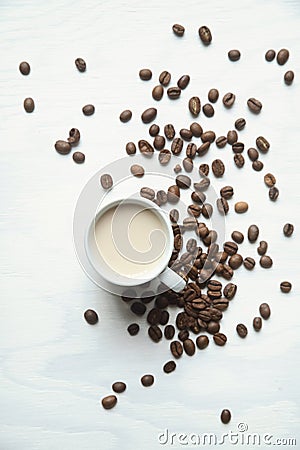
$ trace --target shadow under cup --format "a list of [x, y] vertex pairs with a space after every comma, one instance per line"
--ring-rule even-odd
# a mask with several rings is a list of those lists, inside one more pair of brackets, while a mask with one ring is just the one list
[[147, 199], [132, 198], [125, 200], [117, 200], [105, 206], [99, 211], [87, 230], [85, 245], [87, 255], [94, 269], [105, 279], [114, 285], [131, 287], [140, 285], [156, 278], [167, 266], [172, 253], [173, 245], [173, 234], [171, 226], [165, 213]]

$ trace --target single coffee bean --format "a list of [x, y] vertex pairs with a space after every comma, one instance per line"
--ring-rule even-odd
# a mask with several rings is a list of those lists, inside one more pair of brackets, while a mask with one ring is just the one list
[[236, 285], [232, 283], [229, 283], [224, 287], [223, 292], [224, 297], [228, 299], [228, 300], [232, 300], [235, 295], [237, 290], [237, 286]]
[[201, 350], [205, 349], [209, 344], [209, 338], [205, 335], [201, 335], [197, 337], [196, 342], [197, 347]]
[[165, 165], [168, 164], [171, 158], [171, 152], [169, 150], [165, 149], [164, 149], [162, 150], [161, 150], [158, 156], [159, 161], [161, 165]]
[[208, 95], [208, 100], [212, 103], [216, 103], [219, 97], [219, 91], [217, 89], [213, 88], [209, 90]]
[[143, 316], [146, 311], [146, 307], [143, 303], [139, 302], [134, 302], [131, 306], [130, 308], [133, 313], [139, 316]]
[[229, 210], [229, 205], [226, 199], [222, 197], [218, 199], [217, 198], [216, 205], [217, 203], [217, 208], [220, 214], [224, 215], [228, 215], [227, 214]]
[[178, 334], [178, 339], [182, 342], [183, 342], [187, 339], [189, 338], [189, 331], [187, 330], [181, 330]]
[[291, 85], [293, 83], [294, 77], [294, 72], [290, 70], [288, 71], [284, 74], [284, 80], [287, 85]]
[[234, 142], [236, 143], [232, 144], [232, 149], [234, 153], [242, 153], [244, 150], [244, 143], [240, 142]]
[[283, 228], [283, 232], [286, 237], [288, 237], [292, 236], [292, 235], [294, 231], [294, 225], [293, 225], [290, 223], [286, 223]]
[[154, 100], [158, 101], [162, 99], [164, 93], [164, 89], [162, 85], [158, 85], [154, 87], [152, 91], [152, 96]]
[[243, 262], [244, 266], [247, 270], [253, 270], [254, 266], [255, 268], [255, 264], [256, 264], [254, 259], [250, 257], [246, 257]]
[[212, 162], [212, 169], [213, 173], [217, 178], [222, 177], [225, 171], [225, 167], [223, 162], [219, 159], [217, 159]]
[[215, 344], [219, 346], [223, 346], [225, 345], [227, 341], [227, 337], [222, 333], [216, 333], [213, 337]]
[[185, 175], [178, 175], [175, 180], [178, 187], [182, 189], [188, 189], [191, 185], [191, 181], [190, 177], [189, 177]]
[[182, 342], [176, 341], [172, 341], [170, 345], [170, 349], [173, 356], [173, 357], [177, 359], [181, 357], [183, 353], [183, 347], [181, 343]]
[[169, 312], [165, 310], [161, 312], [161, 315], [159, 323], [162, 325], [166, 325], [168, 323], [170, 316]]
[[140, 189], [140, 196], [152, 201], [155, 197], [155, 191], [152, 189], [148, 187], [144, 187]]
[[144, 387], [148, 387], [154, 384], [154, 376], [149, 374], [147, 374], [141, 377], [141, 383]]
[[251, 112], [256, 114], [260, 113], [260, 112], [262, 108], [262, 103], [258, 100], [254, 98], [249, 98], [247, 101], [248, 108], [249, 108]]
[[269, 196], [270, 200], [275, 201], [277, 200], [279, 195], [279, 191], [277, 187], [275, 186], [274, 186], [269, 189]]
[[202, 211], [201, 211], [203, 216], [207, 219], [208, 219], [212, 216], [213, 212], [213, 208], [211, 204], [207, 203], [205, 203], [204, 205], [203, 203]]
[[129, 121], [132, 117], [132, 111], [128, 110], [124, 110], [120, 115], [120, 117], [119, 117], [121, 122], [125, 123]]
[[245, 160], [242, 154], [238, 153], [234, 155], [234, 160], [235, 164], [238, 168], [242, 168], [244, 166], [245, 162]]
[[211, 104], [207, 103], [208, 104], [203, 105], [202, 109], [205, 116], [211, 118], [209, 117], [213, 117], [215, 112], [213, 106]]
[[286, 49], [281, 49], [277, 54], [277, 62], [279, 65], [283, 65], [288, 61], [289, 57], [289, 51]]
[[141, 80], [147, 81], [151, 79], [152, 77], [152, 71], [149, 69], [141, 69], [139, 72], [139, 76]]
[[172, 209], [169, 213], [169, 217], [171, 222], [176, 223], [178, 222], [179, 218], [179, 211], [176, 209]]
[[270, 173], [267, 173], [264, 177], [264, 181], [267, 187], [268, 186], [269, 188], [274, 186], [276, 183], [276, 179], [274, 175]]
[[221, 414], [221, 419], [222, 423], [227, 424], [230, 422], [231, 418], [231, 414], [229, 410], [228, 409], [224, 409]]
[[186, 249], [188, 253], [194, 254], [197, 249], [197, 243], [196, 239], [192, 238], [191, 238], [187, 241], [186, 245]]
[[183, 146], [183, 140], [180, 138], [174, 138], [171, 145], [171, 151], [173, 154], [177, 156], [178, 155], [181, 153]]
[[200, 156], [204, 156], [208, 151], [210, 147], [210, 142], [204, 142], [197, 150], [198, 155]]
[[140, 178], [143, 177], [145, 172], [143, 167], [141, 165], [135, 164], [130, 167], [130, 170], [133, 176]]
[[28, 62], [23, 61], [23, 62], [20, 63], [19, 68], [21, 74], [27, 76], [30, 72], [30, 66]]
[[113, 383], [112, 387], [113, 391], [117, 393], [121, 393], [125, 391], [126, 389], [126, 384], [123, 382], [117, 382]]
[[80, 131], [76, 128], [72, 128], [69, 132], [69, 138], [67, 139], [68, 141], [71, 145], [75, 145], [79, 142], [80, 138]]
[[62, 155], [66, 155], [66, 154], [70, 153], [71, 149], [71, 147], [70, 143], [62, 140], [58, 140], [55, 144], [55, 148], [58, 153]]
[[172, 87], [168, 88], [167, 93], [168, 97], [171, 99], [178, 99], [180, 97], [181, 93], [181, 89], [179, 87], [175, 86], [176, 87]]
[[195, 352], [195, 346], [194, 342], [190, 339], [187, 339], [183, 341], [183, 346], [185, 351], [188, 356], [193, 356]]
[[198, 116], [201, 110], [201, 103], [199, 97], [195, 96], [191, 98], [190, 98], [188, 106], [189, 106], [189, 109], [192, 115], [196, 117]]
[[238, 254], [233, 254], [229, 259], [228, 263], [230, 267], [234, 270], [236, 270], [241, 266], [243, 262], [243, 258], [242, 256]]
[[158, 135], [160, 131], [160, 127], [156, 124], [152, 124], [149, 129], [149, 133], [151, 137], [154, 137]]
[[272, 258], [266, 255], [262, 255], [260, 259], [260, 263], [261, 267], [265, 268], [269, 268], [272, 267], [273, 263], [272, 259], [270, 259]]
[[258, 237], [259, 233], [259, 228], [255, 225], [250, 225], [248, 229], [248, 240], [252, 243], [256, 241]]
[[200, 216], [201, 212], [201, 207], [199, 205], [191, 204], [193, 205], [189, 205], [187, 209], [187, 212], [191, 215], [197, 218]]
[[111, 175], [109, 174], [102, 174], [100, 178], [100, 182], [103, 189], [107, 190], [111, 188], [113, 185], [113, 180]]
[[81, 58], [77, 58], [75, 61], [76, 68], [77, 68], [79, 72], [85, 72], [86, 70], [86, 62]]
[[247, 121], [243, 118], [240, 118], [235, 121], [235, 128], [239, 131], [240, 131], [245, 128], [246, 122]]
[[176, 364], [175, 361], [168, 361], [168, 362], [164, 364], [163, 369], [164, 372], [168, 374], [169, 373], [173, 372], [176, 368]]
[[171, 78], [171, 74], [167, 71], [163, 71], [160, 75], [159, 77], [159, 81], [163, 86], [167, 86], [170, 82]]
[[183, 167], [186, 172], [192, 172], [193, 168], [193, 160], [190, 158], [187, 157], [183, 159]]
[[213, 143], [215, 140], [216, 136], [214, 132], [210, 130], [205, 132], [201, 135], [201, 139], [203, 143], [210, 142], [208, 143]]
[[267, 51], [265, 55], [266, 62], [267, 61], [269, 62], [273, 61], [276, 55], [275, 51], [272, 49], [271, 49]]
[[191, 198], [194, 202], [203, 204], [205, 202], [206, 198], [205, 194], [202, 192], [198, 192], [194, 191], [193, 193], [192, 191]]
[[231, 108], [233, 105], [235, 101], [236, 96], [232, 93], [228, 93], [224, 95], [223, 100], [222, 100], [225, 107], [227, 108]]
[[134, 155], [136, 152], [136, 147], [134, 143], [132, 142], [128, 142], [126, 145], [126, 153], [129, 155]]
[[[215, 334], [219, 332], [220, 328], [220, 324], [218, 322], [214, 321], [210, 321], [207, 326], [207, 332], [211, 334]], [[196, 342], [197, 344], [197, 341]]]
[[257, 251], [260, 256], [264, 255], [267, 251], [268, 247], [268, 245], [266, 241], [260, 241], [260, 244], [258, 248], [257, 247]]
[[133, 323], [129, 325], [127, 329], [128, 333], [132, 336], [133, 336], [137, 335], [140, 329], [139, 325], [135, 323]]
[[169, 340], [173, 339], [173, 338], [175, 334], [175, 329], [173, 325], [167, 325], [164, 330], [164, 334], [165, 338]]
[[198, 31], [199, 35], [199, 36], [201, 40], [204, 45], [208, 45], [211, 43], [212, 39], [212, 35], [210, 29], [206, 26], [201, 26]]
[[175, 130], [173, 125], [171, 124], [167, 124], [166, 126], [165, 124], [164, 131], [165, 135], [168, 140], [172, 140], [174, 138], [175, 134]]
[[141, 118], [143, 123], [147, 123], [146, 124], [151, 122], [156, 118], [157, 114], [157, 109], [152, 107], [147, 109], [142, 113]]
[[264, 166], [262, 162], [258, 160], [254, 161], [252, 164], [252, 168], [256, 171], [260, 171], [262, 170]]
[[192, 143], [190, 143], [187, 145], [186, 152], [186, 156], [191, 159], [193, 159], [196, 155], [197, 151], [197, 147], [196, 144]]
[[227, 138], [225, 136], [221, 136], [216, 139], [216, 146], [219, 148], [224, 148], [226, 146], [227, 142]]
[[266, 303], [262, 303], [259, 308], [259, 311], [262, 318], [266, 320], [269, 319], [270, 315], [271, 315], [271, 311], [269, 305]]
[[248, 203], [243, 201], [242, 201], [235, 203], [235, 212], [241, 214], [241, 213], [245, 213], [248, 209]]
[[241, 54], [239, 50], [235, 49], [228, 51], [228, 56], [229, 60], [234, 62], [239, 60], [241, 56]]
[[151, 325], [155, 325], [159, 324], [161, 316], [161, 310], [157, 308], [154, 308], [150, 310], [147, 316], [147, 322]]
[[177, 86], [182, 90], [186, 88], [188, 85], [190, 81], [190, 76], [188, 75], [185, 75], [181, 76], [177, 82]]
[[237, 231], [233, 231], [231, 235], [231, 237], [237, 244], [241, 244], [244, 240], [244, 236], [241, 232]]
[[208, 189], [210, 185], [210, 181], [209, 178], [203, 178], [200, 182], [196, 183], [194, 183], [194, 188], [196, 191], [200, 191], [200, 192], [204, 191]]
[[85, 159], [85, 155], [81, 152], [75, 152], [72, 157], [75, 163], [80, 164], [84, 163]]
[[262, 321], [261, 317], [254, 317], [253, 322], [253, 326], [254, 330], [258, 332], [259, 331], [261, 330], [262, 326]]
[[249, 159], [254, 162], [255, 161], [258, 159], [259, 155], [258, 151], [254, 148], [249, 148], [247, 152]]
[[114, 395], [110, 395], [105, 397], [104, 397], [101, 402], [104, 409], [111, 409], [116, 406], [117, 402], [117, 397]]
[[248, 332], [247, 327], [243, 324], [238, 324], [236, 328], [236, 330], [238, 334], [241, 338], [245, 338], [247, 336]]
[[183, 26], [179, 24], [174, 24], [172, 27], [172, 29], [175, 35], [180, 36], [178, 37], [182, 37], [184, 34], [185, 30], [184, 26]]
[[160, 341], [162, 337], [162, 333], [160, 328], [156, 325], [153, 325], [148, 328], [148, 334], [151, 339], [156, 343]]
[[31, 98], [25, 98], [24, 103], [24, 108], [27, 113], [32, 113], [34, 111], [35, 105], [34, 100]]
[[85, 311], [84, 316], [85, 319], [87, 323], [91, 325], [95, 325], [98, 321], [98, 314], [94, 311], [95, 310], [89, 309]]
[[223, 246], [224, 250], [227, 254], [231, 256], [237, 253], [238, 249], [238, 245], [234, 242], [228, 241], [223, 244]]
[[270, 147], [270, 144], [263, 136], [259, 136], [256, 140], [256, 144], [259, 150], [263, 153], [267, 153]]
[[224, 186], [226, 187], [221, 188], [220, 192], [220, 196], [226, 199], [227, 200], [232, 198], [234, 194], [234, 192], [233, 187], [229, 186]]
[[153, 143], [155, 149], [158, 150], [162, 150], [165, 146], [165, 140], [164, 136], [156, 135], [158, 136], [155, 136]]
[[184, 140], [189, 141], [191, 140], [193, 136], [192, 132], [188, 129], [187, 129], [184, 128], [180, 130], [180, 135]]
[[194, 122], [190, 125], [190, 129], [194, 137], [200, 137], [202, 135], [203, 131], [203, 130], [200, 124], [195, 122]]
[[208, 176], [209, 174], [209, 165], [205, 163], [199, 166], [199, 174], [202, 176]]
[[183, 219], [183, 224], [184, 230], [192, 230], [196, 229], [197, 225], [197, 220], [193, 217], [187, 217]]
[[90, 116], [94, 114], [95, 110], [95, 109], [94, 105], [90, 104], [86, 104], [88, 105], [85, 105], [82, 109], [83, 114], [86, 116]]
[[292, 284], [291, 283], [287, 281], [284, 281], [280, 283], [280, 288], [283, 293], [288, 293], [290, 292], [292, 288]]
[[140, 140], [139, 142], [138, 140], [138, 146], [141, 153], [145, 156], [150, 157], [153, 155], [154, 151], [153, 147], [152, 146], [148, 141], [144, 140]]
[[177, 185], [173, 185], [168, 188], [167, 196], [168, 200], [169, 203], [173, 203], [173, 204], [178, 202], [180, 198], [180, 191], [178, 186]]
[[230, 130], [229, 132], [228, 130], [227, 137], [227, 142], [231, 145], [233, 145], [236, 141], [237, 143], [238, 137], [238, 135], [236, 131], [234, 130]]

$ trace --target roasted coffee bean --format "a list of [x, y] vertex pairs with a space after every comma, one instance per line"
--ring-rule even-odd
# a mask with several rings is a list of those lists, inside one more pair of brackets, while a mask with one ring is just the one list
[[197, 150], [198, 155], [200, 156], [204, 156], [208, 151], [210, 147], [210, 142], [204, 142]]
[[126, 145], [126, 152], [128, 155], [132, 155], [136, 153], [136, 145], [132, 142], [128, 142]]
[[240, 131], [245, 128], [246, 122], [247, 121], [243, 118], [240, 118], [235, 121], [235, 128], [239, 131]]
[[130, 170], [133, 176], [140, 178], [143, 177], [145, 172], [143, 167], [141, 165], [135, 164], [130, 167]]
[[70, 153], [71, 149], [71, 147], [70, 143], [62, 140], [58, 140], [55, 144], [55, 148], [58, 153], [62, 155], [66, 155], [66, 154]]
[[253, 326], [254, 330], [258, 332], [262, 327], [262, 321], [261, 317], [254, 317], [253, 322]]
[[139, 302], [134, 302], [131, 306], [130, 308], [133, 313], [139, 316], [143, 316], [146, 311], [146, 307], [143, 303]]
[[224, 95], [223, 100], [222, 100], [225, 107], [227, 108], [231, 108], [233, 105], [235, 101], [236, 96], [232, 93], [228, 93]]
[[32, 113], [34, 111], [35, 105], [34, 100], [31, 98], [25, 98], [24, 103], [24, 108], [27, 113]]
[[235, 164], [238, 168], [242, 168], [244, 166], [245, 162], [245, 160], [242, 154], [238, 153], [234, 155], [234, 160]]
[[112, 388], [114, 392], [119, 393], [123, 393], [126, 389], [126, 384], [123, 382], [116, 382], [112, 384]]
[[109, 174], [104, 174], [100, 176], [100, 181], [102, 188], [107, 190], [111, 188], [113, 185], [113, 180], [111, 175]]
[[262, 170], [264, 166], [262, 162], [258, 160], [254, 161], [252, 164], [252, 168], [256, 171], [260, 171]]
[[86, 104], [88, 105], [85, 105], [82, 109], [83, 114], [86, 116], [90, 116], [94, 114], [95, 110], [95, 109], [94, 105], [90, 104]]
[[224, 298], [219, 298], [217, 299], [213, 299], [213, 307], [220, 311], [224, 311], [228, 308], [229, 300], [228, 300]]
[[237, 286], [236, 285], [232, 283], [229, 283], [224, 287], [223, 292], [224, 297], [228, 299], [228, 300], [232, 300], [235, 295], [237, 290]]
[[178, 155], [181, 153], [183, 146], [183, 140], [180, 138], [174, 138], [171, 145], [171, 151], [173, 154], [177, 156]]
[[189, 205], [187, 209], [187, 212], [191, 215], [197, 218], [199, 217], [201, 213], [201, 209], [199, 205], [197, 205], [191, 204], [193, 205]]
[[141, 118], [142, 122], [146, 124], [151, 122], [156, 118], [157, 114], [157, 109], [152, 107], [147, 109], [142, 113]]
[[149, 129], [149, 133], [151, 137], [154, 137], [158, 135], [159, 134], [160, 128], [157, 124], [152, 124]]
[[168, 97], [171, 99], [178, 99], [180, 97], [181, 93], [181, 89], [179, 87], [175, 86], [176, 87], [172, 87], [168, 88], [167, 93]]
[[241, 266], [243, 262], [243, 258], [242, 256], [238, 254], [233, 254], [229, 259], [228, 263], [230, 267], [234, 270], [236, 270]]
[[216, 103], [219, 97], [219, 91], [217, 89], [213, 88], [209, 90], [208, 95], [208, 100], [212, 103]]
[[199, 174], [202, 176], [208, 176], [209, 174], [209, 165], [204, 163], [199, 166]]
[[152, 201], [155, 197], [155, 191], [152, 189], [148, 187], [144, 187], [140, 189], [140, 196]]
[[254, 148], [249, 148], [247, 152], [249, 159], [254, 162], [255, 161], [258, 159], [259, 155], [258, 151]]
[[85, 155], [81, 152], [75, 152], [72, 156], [73, 159], [75, 163], [80, 164], [84, 163], [85, 159]]
[[159, 81], [163, 86], [167, 86], [170, 82], [171, 78], [171, 74], [167, 71], [163, 71], [160, 75], [159, 77]]
[[232, 198], [234, 194], [234, 191], [232, 186], [226, 186], [222, 188], [221, 188], [220, 192], [220, 196], [227, 200]]
[[194, 137], [200, 137], [202, 135], [203, 131], [203, 130], [200, 124], [195, 122], [194, 122], [190, 125], [190, 129]]
[[250, 111], [256, 114], [260, 113], [260, 112], [262, 108], [262, 103], [257, 99], [253, 98], [249, 98], [247, 101], [248, 109], [249, 107]]
[[165, 310], [163, 311], [162, 311], [159, 323], [162, 325], [166, 325], [168, 323], [170, 316], [169, 312]]
[[277, 200], [279, 195], [279, 191], [277, 187], [275, 186], [274, 186], [269, 189], [269, 196], [270, 200], [275, 201]]
[[195, 183], [194, 184], [194, 188], [197, 192], [198, 191], [202, 192], [208, 189], [210, 185], [210, 181], [209, 178], [205, 178], [200, 181], [201, 182]]
[[230, 130], [229, 132], [228, 130], [227, 137], [227, 142], [231, 145], [233, 145], [236, 141], [237, 143], [238, 137], [238, 135], [236, 131], [234, 130]]
[[175, 130], [173, 125], [171, 124], [167, 124], [166, 126], [165, 124], [164, 131], [165, 135], [168, 140], [172, 140], [174, 138], [175, 134]]
[[244, 236], [241, 232], [237, 231], [233, 231], [231, 235], [231, 237], [237, 244], [241, 244], [244, 240]]
[[267, 173], [264, 177], [264, 181], [267, 187], [268, 186], [270, 188], [274, 186], [276, 183], [276, 179], [274, 175], [270, 173]]
[[[180, 130], [180, 135], [184, 140], [189, 141], [191, 140], [193, 136], [192, 132], [188, 129], [187, 129], [184, 128]], [[193, 145], [195, 145], [194, 143]]]
[[221, 291], [222, 287], [222, 283], [217, 280], [212, 279], [210, 280], [209, 280], [207, 284], [207, 288], [211, 291]]
[[276, 55], [275, 51], [272, 49], [271, 49], [267, 51], [265, 55], [266, 62], [267, 61], [269, 62], [273, 61]]
[[173, 338], [175, 334], [175, 329], [173, 325], [167, 325], [164, 330], [164, 334], [165, 338], [169, 340], [173, 339]]
[[71, 145], [75, 145], [79, 142], [80, 138], [80, 133], [78, 129], [74, 128], [72, 128], [69, 132], [69, 138], [67, 139], [68, 141]]
[[135, 323], [133, 323], [129, 325], [127, 329], [128, 333], [132, 336], [133, 336], [137, 335], [140, 329], [139, 325]]
[[229, 410], [228, 409], [224, 409], [221, 414], [221, 419], [222, 423], [227, 424], [230, 422], [231, 418], [231, 414]]
[[196, 117], [198, 116], [201, 110], [201, 103], [199, 97], [195, 96], [191, 98], [190, 97], [189, 104], [189, 109], [192, 115]]
[[257, 247], [257, 251], [260, 256], [264, 255], [267, 251], [268, 247], [268, 245], [266, 241], [260, 241], [260, 244], [258, 248]]
[[145, 156], [150, 157], [153, 155], [154, 151], [153, 147], [152, 146], [148, 141], [144, 140], [140, 140], [139, 142], [138, 140], [138, 146], [141, 153]]
[[216, 146], [219, 148], [224, 148], [226, 146], [227, 142], [227, 138], [225, 136], [221, 136], [216, 139]]
[[255, 264], [256, 264], [254, 259], [250, 257], [246, 257], [243, 262], [244, 266], [247, 270], [253, 270], [254, 266], [255, 268]]
[[241, 338], [245, 338], [247, 336], [248, 332], [247, 327], [243, 324], [239, 324], [236, 326], [236, 330], [238, 334]]
[[154, 100], [159, 101], [162, 99], [164, 93], [164, 89], [162, 85], [158, 85], [154, 87], [152, 91], [152, 96]]
[[169, 217], [171, 222], [176, 223], [178, 222], [179, 218], [179, 211], [176, 209], [172, 209], [169, 213]]
[[229, 60], [234, 62], [239, 60], [241, 56], [241, 54], [239, 50], [235, 49], [228, 51], [228, 56]]
[[288, 237], [292, 236], [292, 235], [294, 231], [294, 225], [293, 225], [290, 223], [286, 223], [283, 228], [283, 232], [286, 237]]
[[23, 61], [23, 62], [20, 63], [19, 68], [21, 74], [27, 76], [30, 72], [30, 66], [28, 62]]
[[188, 253], [190, 253], [194, 254], [197, 249], [197, 243], [196, 239], [192, 238], [191, 238], [187, 241], [186, 245], [186, 249]]
[[160, 328], [156, 325], [153, 325], [148, 328], [148, 334], [151, 339], [156, 343], [160, 341], [162, 337], [162, 333]]
[[204, 203], [201, 211], [203, 216], [207, 219], [208, 219], [212, 216], [213, 212], [213, 208], [211, 204], [207, 203], [205, 203], [205, 205]]
[[102, 405], [104, 409], [111, 409], [116, 406], [117, 402], [117, 397], [114, 395], [110, 395], [105, 397], [101, 400]]
[[211, 104], [207, 103], [208, 104], [203, 105], [202, 109], [205, 116], [211, 118], [209, 117], [213, 117], [215, 112], [213, 106]]
[[167, 165], [169, 162], [171, 158], [171, 152], [169, 150], [165, 149], [164, 149], [162, 150], [161, 150], [158, 156], [158, 159], [161, 165]]
[[266, 255], [262, 255], [260, 259], [260, 263], [261, 267], [265, 268], [269, 268], [272, 267], [273, 263], [272, 259], [270, 259], [272, 258]]
[[185, 351], [188, 356], [190, 356], [194, 355], [196, 348], [195, 350], [195, 345], [193, 341], [191, 339], [187, 339], [183, 341], [183, 346]]
[[167, 197], [168, 195], [168, 202], [171, 203], [176, 203], [179, 201], [180, 195], [180, 191], [177, 185], [173, 185], [168, 188]]
[[[211, 334], [213, 334], [218, 333], [220, 329], [220, 325], [219, 323], [214, 321], [210, 321], [207, 326], [207, 332]], [[197, 341], [196, 342], [197, 344]]]
[[255, 225], [250, 225], [248, 229], [248, 240], [252, 243], [256, 241], [259, 235], [259, 228]]
[[157, 150], [162, 150], [165, 146], [165, 138], [162, 136], [158, 135], [156, 136], [155, 137], [153, 143], [154, 148]]
[[287, 85], [291, 85], [293, 83], [294, 77], [294, 72], [290, 70], [288, 71], [284, 74], [284, 80]]
[[187, 157], [183, 159], [183, 167], [185, 171], [189, 173], [192, 172], [193, 168], [193, 160], [190, 158]]
[[280, 288], [283, 293], [288, 293], [290, 292], [292, 288], [292, 284], [291, 283], [287, 281], [284, 281], [280, 283]]
[[132, 111], [128, 110], [124, 110], [120, 115], [119, 117], [121, 122], [125, 123], [129, 121], [132, 117]]
[[147, 374], [141, 377], [141, 384], [145, 387], [149, 387], [153, 385], [154, 383], [154, 376], [150, 374]]
[[183, 226], [185, 230], [194, 230], [197, 226], [197, 220], [193, 217], [187, 217], [183, 219]]
[[231, 279], [233, 275], [233, 271], [229, 265], [225, 264], [223, 264], [221, 276], [227, 280], [229, 280]]
[[232, 255], [237, 253], [238, 249], [238, 245], [234, 242], [228, 241], [223, 244], [224, 251], [229, 255], [232, 256]]
[[86, 70], [86, 62], [81, 58], [77, 58], [75, 61], [76, 68], [81, 72], [85, 72]]
[[190, 81], [190, 76], [188, 75], [185, 75], [181, 76], [177, 82], [177, 86], [182, 90], [184, 90], [188, 85]]
[[218, 199], [217, 198], [216, 205], [217, 203], [217, 208], [220, 214], [224, 215], [228, 215], [227, 214], [229, 210], [229, 205], [226, 199], [222, 197]]
[[205, 335], [201, 335], [197, 337], [196, 342], [197, 347], [201, 350], [205, 349], [209, 344], [209, 338]]
[[178, 334], [178, 339], [183, 342], [187, 339], [189, 338], [189, 331], [187, 330], [181, 330]]
[[242, 153], [244, 150], [244, 144], [241, 142], [234, 142], [236, 143], [232, 144], [232, 149], [234, 153]]
[[216, 345], [220, 346], [224, 346], [225, 345], [227, 341], [227, 337], [222, 333], [217, 332], [219, 333], [214, 334], [213, 338]]
[[98, 315], [95, 310], [89, 309], [85, 311], [84, 316], [85, 319], [87, 323], [91, 325], [95, 325], [98, 321]]
[[150, 310], [147, 316], [147, 322], [151, 325], [156, 325], [160, 322], [161, 314], [161, 310], [157, 308], [154, 308]]
[[259, 308], [259, 311], [262, 318], [266, 320], [269, 319], [270, 315], [271, 315], [271, 311], [269, 305], [266, 303], [262, 303]]
[[212, 169], [213, 173], [217, 178], [222, 177], [225, 171], [225, 167], [223, 162], [219, 159], [217, 159], [212, 162]]
[[248, 203], [243, 201], [242, 201], [235, 203], [235, 212], [241, 214], [241, 213], [245, 213], [248, 209]]
[[177, 359], [181, 357], [183, 353], [183, 347], [181, 343], [182, 342], [176, 341], [172, 341], [170, 345], [170, 349], [173, 356], [173, 357]]
[[175, 180], [178, 187], [182, 189], [188, 189], [191, 185], [191, 178], [186, 175], [178, 175]]
[[259, 150], [263, 153], [267, 153], [270, 147], [270, 145], [268, 141], [263, 136], [259, 136], [256, 140], [256, 144]]
[[172, 27], [172, 29], [175, 35], [180, 36], [178, 37], [182, 37], [184, 34], [185, 30], [184, 26], [183, 26], [179, 24], [174, 24]]
[[288, 61], [289, 57], [289, 51], [286, 49], [281, 49], [277, 54], [277, 62], [279, 65], [283, 65]]
[[163, 370], [165, 373], [169, 373], [173, 372], [176, 368], [176, 364], [175, 361], [168, 361], [168, 362], [164, 364], [163, 369]]
[[208, 45], [211, 43], [212, 39], [212, 35], [210, 29], [206, 26], [201, 26], [198, 31], [199, 35], [199, 36], [201, 40], [204, 45]]
[[201, 135], [201, 139], [203, 143], [207, 142], [211, 143], [215, 141], [216, 136], [214, 132], [210, 130], [205, 132]]
[[186, 156], [190, 158], [191, 159], [193, 159], [195, 156], [197, 152], [197, 148], [196, 144], [192, 143], [190, 143], [187, 145], [186, 152]]
[[206, 198], [205, 194], [202, 192], [198, 192], [194, 191], [193, 193], [192, 191], [191, 198], [194, 202], [203, 204], [205, 202]]
[[152, 77], [152, 71], [149, 69], [141, 69], [139, 72], [139, 76], [141, 80], [147, 81], [151, 79]]

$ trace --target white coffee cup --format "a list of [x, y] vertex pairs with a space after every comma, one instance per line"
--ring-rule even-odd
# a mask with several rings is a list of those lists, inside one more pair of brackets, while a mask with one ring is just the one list
[[[99, 210], [87, 229], [85, 240], [85, 248], [86, 254], [90, 263], [96, 272], [100, 274], [106, 281], [115, 286], [128, 288], [142, 285], [157, 278], [171, 289], [177, 292], [181, 291], [186, 285], [185, 281], [167, 266], [173, 250], [173, 231], [168, 216], [155, 204], [147, 199], [131, 197], [127, 199], [120, 199], [107, 204]], [[113, 214], [114, 221], [113, 224], [120, 224], [116, 211], [121, 211], [122, 208], [132, 209], [137, 208], [142, 212], [147, 211], [147, 214], [154, 214], [159, 221], [160, 227], [152, 232], [158, 232], [156, 243], [159, 247], [162, 240], [162, 231], [164, 239], [164, 245], [159, 248], [160, 254], [149, 264], [144, 261], [140, 262], [134, 262], [136, 268], [143, 265], [141, 274], [135, 275], [121, 273], [114, 267], [114, 259], [108, 260], [102, 251], [96, 238], [99, 226], [101, 226], [101, 221], [104, 217], [105, 213]], [[119, 255], [126, 258], [126, 245], [122, 251], [117, 249]], [[123, 246], [124, 239], [120, 235], [118, 245]], [[123, 234], [123, 229], [119, 227], [119, 232]], [[136, 250], [132, 249], [133, 255]], [[148, 227], [152, 225], [147, 223]], [[115, 235], [113, 240], [115, 243]]]

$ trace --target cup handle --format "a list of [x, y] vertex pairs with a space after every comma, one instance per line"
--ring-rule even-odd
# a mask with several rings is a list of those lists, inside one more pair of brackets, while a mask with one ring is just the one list
[[166, 285], [171, 289], [176, 292], [180, 292], [186, 285], [186, 283], [181, 276], [180, 276], [168, 267], [159, 275], [159, 277], [160, 281]]

